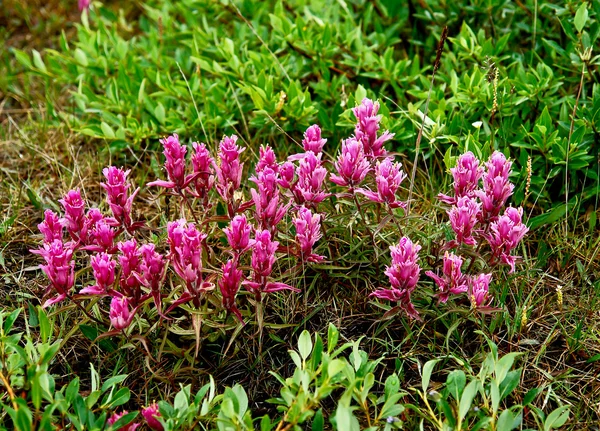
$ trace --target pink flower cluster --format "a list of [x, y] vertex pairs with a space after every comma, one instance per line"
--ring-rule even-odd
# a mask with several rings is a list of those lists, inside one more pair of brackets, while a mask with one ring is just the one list
[[418, 263], [419, 258], [418, 253], [422, 246], [415, 244], [407, 237], [402, 237], [397, 246], [390, 246], [392, 264], [386, 268], [385, 274], [388, 276], [391, 286], [390, 288], [381, 288], [372, 293], [371, 296], [390, 301], [395, 302], [412, 318], [419, 319], [419, 314], [415, 308], [411, 300], [411, 294], [415, 290], [420, 274], [421, 269]]
[[[503, 215], [499, 215], [514, 190], [514, 186], [509, 179], [512, 164], [502, 153], [495, 151], [483, 168], [471, 151], [459, 156], [455, 167], [450, 170], [454, 180], [454, 196], [439, 194], [439, 200], [452, 206], [448, 213], [451, 226], [456, 235], [455, 239], [446, 244], [445, 249], [455, 248], [462, 245], [478, 247], [475, 254], [486, 252], [481, 243], [486, 242], [490, 249], [488, 263], [492, 266], [501, 263], [511, 266], [509, 273], [514, 272], [517, 258], [511, 254], [525, 235], [529, 229], [522, 223], [522, 208], [506, 207]], [[446, 302], [449, 296], [467, 292], [473, 306], [483, 311], [488, 310], [491, 299], [487, 296], [492, 275], [486, 272], [475, 276], [463, 274], [461, 270], [463, 259], [456, 254], [446, 252], [443, 261], [442, 277], [428, 270], [427, 275], [433, 279], [439, 288], [439, 302]], [[481, 188], [478, 182], [482, 179], [483, 184]]]
[[[378, 132], [380, 128], [381, 115], [377, 115], [379, 104], [366, 98], [353, 111], [357, 121], [353, 136], [343, 141], [340, 154], [334, 164], [337, 174], [331, 175], [331, 181], [340, 186], [347, 187], [350, 193], [358, 192], [372, 201], [387, 205], [389, 209], [398, 208], [406, 208], [406, 203], [398, 200], [397, 193], [406, 176], [402, 168], [402, 164], [394, 161], [393, 157], [389, 156], [384, 147], [385, 143], [393, 138], [394, 134], [387, 131], [378, 136]], [[375, 189], [371, 190], [359, 187], [372, 171], [374, 173]]]

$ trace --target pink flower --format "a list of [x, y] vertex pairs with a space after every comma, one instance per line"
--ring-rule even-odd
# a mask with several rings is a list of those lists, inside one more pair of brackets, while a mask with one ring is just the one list
[[265, 168], [269, 168], [276, 172], [278, 171], [278, 165], [275, 154], [273, 150], [269, 145], [265, 145], [260, 147], [259, 154], [259, 161], [255, 169], [257, 173], [262, 172]]
[[322, 139], [321, 134], [321, 129], [317, 124], [309, 126], [304, 134], [304, 138], [302, 142], [303, 147], [306, 152], [312, 151], [314, 154], [318, 154], [322, 152], [324, 146], [328, 139]]
[[310, 262], [321, 262], [325, 257], [313, 253], [312, 249], [314, 245], [322, 236], [320, 230], [321, 214], [314, 214], [307, 208], [303, 206], [298, 209], [297, 217], [293, 219], [296, 230], [296, 239], [300, 246], [300, 255], [303, 261]]
[[126, 170], [112, 166], [103, 169], [103, 174], [107, 181], [100, 185], [106, 190], [107, 196], [107, 200], [114, 217], [118, 223], [130, 231], [132, 227], [132, 223], [131, 214], [133, 201], [140, 189], [136, 189], [131, 196], [128, 196], [128, 189], [130, 185], [126, 180], [131, 170]]
[[496, 219], [507, 200], [512, 194], [515, 186], [509, 180], [512, 162], [508, 161], [502, 153], [495, 151], [486, 164], [487, 171], [483, 176], [483, 190], [478, 191], [477, 196], [482, 200], [482, 219], [486, 222], [493, 221]]
[[286, 161], [279, 166], [279, 172], [280, 178], [278, 179], [278, 183], [282, 188], [287, 189], [292, 189], [296, 169], [294, 165], [291, 161]]
[[[114, 413], [107, 421], [108, 425], [112, 425], [115, 423], [122, 417], [128, 413], [129, 412], [125, 410], [120, 413]], [[138, 423], [132, 423], [130, 424], [122, 427], [115, 431], [134, 431], [141, 425]]]
[[255, 294], [257, 300], [261, 300], [261, 294], [285, 289], [297, 291], [299, 290], [286, 284], [277, 282], [270, 282], [268, 279], [272, 272], [274, 263], [276, 259], [275, 253], [278, 247], [279, 243], [271, 240], [271, 233], [267, 230], [257, 230], [255, 234], [255, 242], [252, 248], [252, 257], [251, 262], [253, 273], [252, 281], [244, 281], [243, 283], [249, 290]]
[[120, 265], [120, 280], [119, 285], [127, 297], [136, 299], [134, 301], [135, 305], [139, 299], [140, 288], [140, 282], [137, 274], [141, 273], [141, 258], [135, 238], [124, 242], [119, 242], [117, 246], [121, 254], [117, 257]]
[[318, 125], [315, 124], [309, 127], [304, 134], [304, 138], [302, 142], [304, 153], [299, 153], [288, 157], [288, 161], [296, 161], [301, 160], [305, 157], [308, 152], [313, 152], [320, 160], [320, 155], [325, 144], [327, 140], [321, 138], [321, 131]]
[[445, 252], [443, 263], [442, 277], [440, 277], [431, 271], [427, 271], [426, 275], [434, 279], [435, 282], [438, 286], [440, 291], [438, 296], [441, 303], [446, 303], [451, 293], [454, 295], [468, 291], [468, 278], [462, 274], [461, 268], [463, 262], [462, 258], [452, 253]]
[[103, 252], [91, 256], [91, 265], [96, 283], [96, 285], [86, 287], [80, 291], [80, 294], [106, 295], [113, 285], [115, 280], [115, 273], [116, 263], [109, 254]]
[[225, 228], [224, 231], [228, 240], [229, 244], [236, 255], [238, 255], [246, 251], [253, 243], [250, 239], [250, 234], [253, 227], [248, 223], [245, 215], [238, 215], [233, 218], [229, 227]]
[[251, 189], [251, 194], [255, 207], [255, 218], [261, 228], [275, 232], [278, 224], [286, 214], [289, 205], [280, 204], [280, 193], [278, 187], [278, 174], [267, 166], [263, 171], [259, 172], [249, 180], [257, 184], [258, 189]]
[[[243, 170], [243, 163], [240, 163], [240, 154], [246, 149], [236, 146], [237, 138], [236, 134], [230, 137], [225, 136], [220, 143], [220, 149], [219, 153], [220, 165], [215, 165], [217, 177], [217, 183], [216, 187], [219, 194], [226, 202], [231, 203], [234, 198], [234, 192], [239, 189]], [[230, 212], [230, 219], [234, 214]]]
[[38, 225], [39, 231], [43, 234], [44, 238], [44, 242], [49, 244], [56, 240], [62, 240], [63, 234], [63, 227], [60, 222], [58, 215], [51, 210], [46, 210], [44, 213], [44, 221]]
[[342, 146], [341, 153], [334, 165], [339, 175], [331, 175], [330, 180], [335, 183], [342, 186], [346, 186], [352, 189], [362, 182], [370, 170], [370, 164], [365, 155], [363, 148], [363, 144], [353, 137], [342, 142]]
[[450, 169], [454, 180], [454, 188], [455, 196], [451, 197], [443, 194], [439, 194], [438, 197], [442, 202], [452, 205], [456, 204], [457, 200], [462, 197], [475, 197], [480, 178], [483, 176], [484, 169], [480, 165], [479, 160], [475, 157], [473, 153], [469, 151], [458, 157], [456, 167]]
[[116, 296], [112, 298], [110, 305], [110, 310], [109, 315], [111, 324], [115, 329], [120, 330], [127, 328], [130, 324], [135, 314], [135, 311], [130, 310], [130, 305], [129, 301], [126, 297], [122, 296]]
[[505, 214], [501, 216], [495, 221], [490, 224], [491, 234], [486, 235], [492, 251], [492, 263], [503, 262], [511, 267], [509, 273], [514, 272], [517, 257], [510, 255], [511, 251], [515, 248], [529, 230], [527, 226], [522, 223], [522, 207], [516, 208], [510, 207], [505, 210]]
[[40, 255], [44, 258], [46, 265], [39, 265], [50, 281], [50, 285], [45, 288], [45, 296], [54, 290], [59, 295], [47, 300], [43, 305], [43, 309], [49, 306], [64, 300], [68, 295], [70, 290], [73, 286], [75, 277], [74, 268], [75, 263], [72, 259], [73, 253], [73, 243], [64, 244], [61, 240], [55, 239], [53, 242], [44, 244], [43, 247], [37, 250], [31, 250], [32, 253]]
[[78, 0], [78, 7], [81, 12], [89, 10], [90, 4], [91, 4], [91, 0]]
[[364, 153], [367, 158], [378, 158], [386, 155], [386, 151], [383, 147], [385, 142], [393, 138], [394, 134], [386, 131], [378, 138], [377, 133], [380, 127], [380, 123], [382, 116], [377, 114], [380, 106], [378, 102], [373, 103], [373, 101], [365, 97], [359, 106], [353, 108], [353, 112], [358, 122], [355, 128], [355, 136], [357, 140], [361, 142], [364, 148]]
[[168, 181], [163, 180], [159, 180], [146, 184], [149, 186], [157, 186], [169, 189], [174, 189], [178, 193], [183, 193], [184, 190], [194, 178], [194, 174], [186, 176], [186, 163], [185, 158], [187, 150], [185, 146], [180, 144], [177, 133], [159, 141], [163, 144], [165, 159], [164, 167], [167, 172]]
[[65, 212], [64, 217], [60, 219], [61, 224], [66, 228], [71, 237], [75, 241], [82, 241], [83, 243], [82, 233], [85, 229], [85, 203], [81, 196], [79, 189], [74, 189], [67, 192], [63, 199], [59, 200], [63, 207]]
[[84, 248], [88, 250], [92, 249], [95, 251], [99, 251], [112, 253], [114, 246], [114, 240], [117, 234], [114, 228], [112, 228], [107, 220], [103, 218], [97, 222], [93, 228], [90, 232], [90, 236], [96, 246], [88, 247]]
[[406, 208], [406, 203], [397, 200], [396, 195], [401, 183], [407, 176], [401, 168], [402, 164], [398, 162], [394, 164], [392, 158], [388, 157], [381, 161], [377, 162], [375, 170], [377, 189], [377, 193], [364, 189], [357, 189], [357, 191], [364, 195], [370, 200], [381, 203], [386, 203], [391, 208], [397, 208], [399, 207]]
[[459, 198], [457, 203], [448, 213], [452, 228], [456, 234], [456, 240], [449, 242], [447, 247], [450, 248], [457, 246], [462, 243], [473, 246], [477, 244], [475, 239], [473, 237], [473, 230], [478, 221], [481, 211], [481, 204], [477, 202], [474, 198], [464, 196]]
[[469, 282], [469, 295], [471, 303], [474, 308], [479, 308], [483, 309], [488, 308], [492, 300], [493, 299], [488, 297], [489, 291], [489, 285], [491, 280], [492, 274], [480, 274], [475, 277], [470, 277]]
[[419, 315], [411, 301], [410, 297], [415, 288], [419, 278], [421, 268], [418, 263], [419, 258], [418, 253], [422, 247], [414, 243], [407, 237], [403, 237], [397, 246], [390, 246], [391, 255], [392, 259], [391, 266], [386, 267], [385, 273], [388, 277], [392, 288], [380, 288], [370, 295], [382, 299], [397, 302], [400, 307], [405, 310], [410, 317], [418, 319]]
[[298, 180], [294, 188], [294, 195], [297, 197], [296, 202], [299, 204], [307, 203], [316, 205], [324, 200], [329, 195], [323, 191], [323, 184], [328, 172], [321, 164], [321, 153], [317, 156], [311, 151], [307, 151], [304, 156], [300, 161], [297, 171]]
[[212, 284], [204, 282], [202, 275], [202, 245], [207, 236], [205, 233], [199, 231], [193, 223], [188, 223], [183, 219], [168, 223], [167, 228], [168, 238], [170, 246], [170, 252], [169, 257], [177, 274], [185, 281], [189, 299], [193, 300], [195, 305], [199, 306], [200, 294], [213, 288]]
[[199, 199], [204, 207], [208, 204], [208, 192], [213, 188], [215, 180], [214, 175], [214, 161], [204, 143], [199, 144], [195, 142], [192, 144], [194, 151], [191, 160], [194, 174], [194, 178], [193, 182], [195, 191], [195, 196]]
[[142, 408], [141, 413], [149, 427], [150, 428], [155, 431], [163, 431], [163, 426], [158, 419], [162, 417], [161, 416], [157, 403], [153, 403], [148, 406], [144, 408]]
[[160, 290], [165, 272], [165, 260], [163, 255], [155, 251], [155, 244], [145, 244], [139, 247], [139, 253], [141, 260], [138, 272], [133, 273], [140, 283], [151, 290], [151, 295], [158, 310], [158, 314], [164, 317], [162, 314], [162, 307]]
[[227, 311], [235, 314], [241, 322], [243, 320], [240, 312], [235, 303], [235, 297], [240, 287], [242, 276], [242, 271], [237, 268], [235, 260], [230, 260], [222, 266], [223, 276], [218, 283], [222, 296], [223, 306]]

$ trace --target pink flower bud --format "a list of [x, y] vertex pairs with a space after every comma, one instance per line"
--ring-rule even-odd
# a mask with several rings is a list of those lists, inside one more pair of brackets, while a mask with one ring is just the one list
[[262, 172], [265, 168], [269, 168], [275, 172], [279, 171], [278, 170], [278, 166], [275, 154], [271, 147], [269, 145], [265, 145], [260, 147], [259, 154], [259, 161], [256, 167], [256, 172]]
[[328, 172], [321, 164], [321, 153], [317, 156], [311, 151], [307, 151], [299, 162], [299, 166], [297, 170], [298, 180], [294, 188], [294, 194], [296, 197], [296, 202], [299, 204], [309, 203], [315, 205], [323, 201], [329, 195], [323, 191], [323, 184]]
[[462, 197], [475, 197], [477, 187], [480, 179], [483, 175], [483, 167], [480, 166], [479, 160], [475, 157], [473, 153], [469, 151], [458, 157], [456, 167], [450, 169], [454, 180], [454, 186], [455, 196], [451, 197], [443, 194], [439, 194], [438, 197], [441, 201], [451, 205], [456, 204], [457, 200]]
[[73, 243], [64, 244], [61, 240], [56, 239], [50, 243], [45, 243], [42, 248], [35, 250], [31, 250], [32, 253], [40, 255], [44, 258], [46, 265], [39, 265], [51, 283], [46, 287], [45, 296], [54, 290], [58, 295], [46, 301], [43, 305], [44, 308], [59, 302], [66, 298], [74, 284], [74, 267], [75, 263], [72, 259], [73, 255]]
[[38, 228], [44, 237], [44, 242], [49, 244], [56, 240], [62, 240], [63, 234], [63, 227], [60, 222], [58, 215], [51, 210], [46, 210], [44, 213], [44, 220], [42, 223], [38, 224]]
[[397, 208], [399, 207], [406, 208], [406, 203], [397, 200], [396, 194], [402, 182], [407, 176], [401, 168], [402, 164], [398, 162], [394, 164], [392, 158], [388, 157], [381, 161], [377, 162], [375, 171], [377, 188], [377, 193], [364, 189], [357, 189], [357, 191], [364, 195], [369, 199], [376, 202], [385, 203], [391, 208]]
[[120, 224], [127, 229], [130, 229], [132, 224], [131, 215], [133, 200], [139, 191], [139, 188], [135, 190], [131, 196], [128, 195], [128, 189], [130, 185], [126, 180], [131, 170], [126, 170], [112, 166], [103, 169], [103, 174], [106, 178], [106, 182], [101, 184], [107, 194], [107, 201], [115, 219]]
[[464, 196], [459, 198], [457, 203], [448, 213], [452, 228], [456, 234], [456, 241], [449, 243], [450, 248], [462, 243], [472, 246], [477, 244], [473, 236], [473, 230], [478, 221], [481, 211], [481, 204], [477, 202], [474, 198]]
[[215, 180], [214, 177], [214, 160], [210, 155], [204, 143], [199, 144], [195, 142], [192, 145], [194, 149], [194, 153], [191, 158], [193, 170], [195, 176], [194, 181], [195, 194], [200, 200], [205, 207], [208, 202], [208, 192], [213, 188]]
[[202, 261], [202, 245], [207, 236], [205, 233], [199, 231], [193, 223], [188, 223], [183, 219], [168, 223], [167, 228], [168, 238], [170, 246], [170, 252], [169, 257], [177, 274], [185, 281], [187, 290], [197, 306], [199, 303], [199, 295], [202, 291], [211, 289], [212, 285], [203, 281], [202, 272], [203, 268]]
[[236, 254], [241, 254], [249, 248], [251, 244], [250, 235], [252, 228], [252, 226], [248, 223], [245, 215], [238, 215], [233, 218], [229, 227], [225, 228], [224, 231], [231, 247]]
[[483, 190], [477, 192], [477, 196], [482, 200], [482, 220], [486, 222], [497, 220], [496, 219], [509, 197], [513, 194], [514, 186], [509, 180], [512, 162], [508, 161], [502, 153], [495, 151], [486, 164], [487, 171], [483, 176]]
[[419, 258], [418, 253], [421, 248], [419, 245], [415, 244], [407, 237], [403, 237], [397, 246], [390, 246], [392, 260], [391, 265], [387, 267], [385, 273], [390, 280], [391, 288], [381, 288], [372, 293], [371, 296], [395, 302], [412, 318], [419, 319], [419, 315], [411, 301], [410, 297], [418, 282], [421, 268], [418, 263]]
[[66, 215], [60, 220], [61, 224], [65, 227], [74, 241], [79, 241], [81, 233], [84, 228], [85, 218], [85, 203], [81, 196], [79, 189], [73, 189], [66, 193], [63, 199], [59, 200], [63, 207]]
[[252, 281], [246, 281], [243, 283], [249, 290], [255, 294], [257, 300], [261, 300], [261, 294], [285, 289], [290, 290], [298, 291], [298, 290], [284, 283], [275, 282], [271, 282], [267, 279], [271, 274], [276, 258], [275, 253], [278, 247], [279, 243], [271, 240], [271, 233], [267, 230], [257, 230], [255, 234], [255, 241], [251, 251], [253, 251], [251, 262], [253, 272]]
[[109, 289], [111, 289], [115, 280], [115, 273], [116, 263], [109, 254], [103, 252], [95, 255], [91, 256], [91, 265], [96, 283], [96, 285], [86, 287], [79, 292], [82, 294], [99, 294], [97, 295], [107, 294]]
[[118, 257], [119, 263], [121, 268], [119, 285], [127, 297], [136, 297], [139, 292], [140, 282], [138, 278], [138, 274], [141, 273], [141, 260], [140, 255], [135, 238], [124, 242], [119, 242], [117, 246], [120, 253]]
[[220, 165], [215, 165], [217, 177], [217, 183], [216, 188], [221, 197], [227, 202], [233, 201], [234, 192], [239, 189], [243, 170], [243, 163], [240, 163], [240, 154], [246, 149], [236, 146], [237, 138], [236, 134], [230, 137], [225, 136], [220, 143], [220, 149], [219, 153]]
[[363, 144], [353, 137], [342, 142], [342, 148], [337, 160], [334, 165], [339, 175], [331, 175], [330, 180], [335, 183], [342, 186], [346, 186], [352, 189], [362, 182], [370, 170], [370, 163], [366, 158], [363, 148]]
[[153, 403], [148, 406], [144, 408], [142, 408], [141, 412], [143, 417], [145, 418], [146, 422], [151, 429], [155, 431], [163, 431], [163, 426], [158, 419], [161, 417], [157, 403]]
[[292, 184], [294, 180], [295, 172], [296, 169], [294, 165], [291, 161], [287, 161], [279, 166], [279, 171], [280, 177], [277, 183], [282, 187], [286, 189], [292, 189]]
[[275, 232], [278, 224], [286, 214], [289, 205], [280, 204], [280, 193], [278, 187], [278, 173], [267, 167], [262, 171], [257, 173], [257, 175], [250, 178], [251, 181], [257, 184], [258, 189], [252, 189], [251, 193], [255, 207], [255, 218], [261, 228]]
[[89, 10], [90, 4], [91, 4], [91, 0], [78, 0], [78, 7], [81, 12]]
[[476, 308], [488, 307], [492, 300], [492, 298], [488, 298], [489, 290], [489, 285], [491, 280], [492, 274], [480, 274], [475, 277], [471, 277], [469, 280], [469, 295], [472, 306]]
[[134, 316], [134, 312], [131, 311], [129, 301], [126, 297], [122, 296], [116, 296], [112, 298], [110, 305], [110, 311], [109, 313], [110, 321], [113, 327], [118, 330], [123, 330], [129, 326]]
[[324, 146], [328, 139], [321, 139], [321, 130], [317, 124], [309, 126], [304, 134], [304, 138], [302, 142], [303, 147], [305, 152], [311, 151], [315, 154], [318, 154], [322, 152]]
[[222, 296], [223, 306], [227, 311], [235, 314], [241, 322], [242, 320], [242, 316], [235, 303], [235, 297], [240, 287], [242, 276], [242, 271], [237, 268], [234, 260], [230, 260], [222, 266], [223, 276], [218, 283]]
[[359, 106], [353, 108], [353, 112], [358, 122], [355, 128], [355, 138], [362, 143], [366, 158], [376, 158], [386, 156], [386, 151], [383, 147], [385, 142], [393, 138], [394, 134], [386, 131], [378, 138], [377, 133], [380, 127], [380, 123], [382, 116], [377, 114], [380, 106], [378, 102], [374, 102], [368, 98], [364, 98]]
[[516, 247], [529, 230], [527, 226], [522, 223], [522, 207], [516, 208], [510, 207], [506, 209], [504, 214], [495, 221], [490, 224], [491, 234], [486, 235], [492, 251], [492, 263], [503, 262], [511, 267], [510, 273], [514, 272], [517, 257], [510, 254], [512, 250]]
[[323, 260], [325, 256], [320, 256], [313, 253], [312, 249], [314, 245], [322, 236], [320, 229], [321, 214], [314, 214], [308, 209], [302, 206], [298, 210], [298, 216], [293, 220], [296, 230], [296, 239], [300, 246], [300, 255], [303, 261], [312, 262], [318, 262]]
[[439, 288], [439, 302], [446, 303], [451, 293], [455, 295], [468, 291], [468, 278], [462, 274], [461, 268], [463, 262], [462, 258], [452, 253], [445, 252], [443, 263], [442, 277], [440, 277], [431, 271], [427, 271], [426, 275], [434, 279]]

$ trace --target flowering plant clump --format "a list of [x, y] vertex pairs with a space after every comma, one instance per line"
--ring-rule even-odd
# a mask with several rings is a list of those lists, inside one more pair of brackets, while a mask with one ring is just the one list
[[[99, 208], [89, 207], [80, 189], [69, 190], [61, 200], [64, 215], [47, 210], [39, 227], [44, 241], [40, 248], [33, 251], [46, 261], [41, 268], [48, 278], [45, 308], [68, 299], [79, 302], [91, 299], [106, 301], [108, 313], [104, 321], [116, 332], [128, 331], [134, 319], [151, 319], [153, 307], [160, 318], [170, 320], [184, 313], [194, 313], [193, 324], [197, 332], [201, 316], [233, 316], [242, 323], [246, 320], [246, 297], [254, 298], [257, 313], [268, 295], [286, 290], [300, 292], [289, 276], [305, 270], [307, 266], [341, 258], [318, 251], [330, 225], [333, 229], [344, 204], [350, 207], [350, 214], [360, 214], [365, 229], [376, 248], [376, 235], [392, 218], [402, 238], [390, 246], [391, 262], [384, 271], [390, 285], [374, 290], [372, 297], [393, 302], [411, 318], [421, 319], [412, 299], [420, 280], [419, 245], [401, 233], [400, 218], [408, 206], [401, 197], [406, 176], [401, 163], [384, 146], [395, 135], [382, 129], [378, 103], [365, 98], [352, 111], [356, 119], [354, 134], [343, 141], [335, 160], [324, 160], [326, 142], [318, 125], [307, 127], [300, 152], [279, 163], [273, 147], [262, 145], [253, 174], [247, 176], [252, 187], [243, 182], [245, 147], [238, 145], [237, 135], [223, 137], [214, 158], [207, 144], [192, 142], [191, 149], [175, 134], [162, 140], [166, 179], [155, 179], [146, 186], [161, 188], [178, 199], [180, 217], [155, 228], [133, 218], [134, 199], [142, 192], [139, 187], [134, 189], [129, 179], [130, 170], [112, 165], [103, 170], [107, 215]], [[482, 311], [492, 310], [489, 290], [493, 269], [505, 264], [514, 272], [518, 258], [512, 254], [528, 230], [522, 222], [522, 208], [504, 207], [514, 188], [509, 179], [511, 162], [496, 151], [483, 166], [471, 151], [459, 156], [455, 167], [450, 170], [454, 180], [454, 195], [438, 195], [441, 202], [450, 206], [447, 212], [455, 238], [442, 245], [441, 271], [434, 267], [424, 272], [436, 284], [440, 304], [465, 293], [473, 308]], [[485, 272], [471, 273], [476, 258], [489, 268]], [[367, 223], [375, 217], [379, 226], [374, 234]], [[378, 217], [382, 207], [388, 214], [383, 221]], [[76, 273], [74, 267], [82, 262], [84, 271]], [[340, 248], [329, 243], [330, 254]], [[371, 214], [362, 205], [376, 207]], [[87, 283], [86, 268], [92, 283]], [[154, 234], [149, 242], [147, 232]]]

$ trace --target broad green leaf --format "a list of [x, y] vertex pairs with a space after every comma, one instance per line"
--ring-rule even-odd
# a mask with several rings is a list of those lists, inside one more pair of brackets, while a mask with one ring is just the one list
[[303, 361], [305, 361], [311, 353], [313, 346], [310, 333], [305, 329], [301, 334], [298, 341], [298, 350]]
[[432, 372], [435, 365], [441, 360], [438, 359], [434, 359], [436, 360], [431, 360], [425, 363], [423, 367], [422, 374], [422, 388], [424, 393], [427, 393], [427, 391], [431, 377]]
[[473, 400], [475, 397], [478, 389], [479, 381], [474, 378], [465, 388], [462, 394], [459, 405], [459, 420], [462, 421], [466, 416], [471, 407]]
[[544, 431], [548, 431], [553, 429], [557, 429], [561, 427], [565, 424], [569, 417], [570, 411], [568, 406], [561, 406], [553, 411], [549, 414], [544, 422]]
[[47, 69], [44, 63], [40, 54], [36, 49], [32, 50], [33, 62], [34, 66], [38, 69], [45, 73], [47, 73]]
[[581, 33], [586, 23], [588, 16], [587, 5], [586, 1], [585, 3], [584, 1], [578, 9], [575, 15], [574, 22], [577, 32]]

